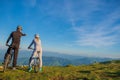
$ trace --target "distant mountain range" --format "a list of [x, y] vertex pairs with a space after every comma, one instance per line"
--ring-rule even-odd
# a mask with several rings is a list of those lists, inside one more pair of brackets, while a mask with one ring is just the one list
[[[52, 52], [43, 52], [43, 65], [52, 66], [59, 66], [74, 65], [78, 65], [87, 64], [91, 64], [95, 62], [101, 62], [113, 60], [112, 58], [106, 58], [92, 57], [79, 56], [64, 54]], [[28, 65], [29, 57], [30, 57], [32, 52], [31, 51], [27, 51], [23, 50], [25, 51], [20, 51], [18, 57], [18, 64], [21, 65]], [[5, 50], [1, 50], [0, 53], [0, 62], [4, 61], [3, 60], [4, 54], [5, 54]]]

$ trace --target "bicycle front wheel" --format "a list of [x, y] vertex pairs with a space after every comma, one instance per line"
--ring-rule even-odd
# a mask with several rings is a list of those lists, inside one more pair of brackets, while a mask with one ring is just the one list
[[5, 60], [3, 68], [3, 72], [5, 72], [8, 66], [9, 62], [11, 58], [10, 54], [8, 54]]

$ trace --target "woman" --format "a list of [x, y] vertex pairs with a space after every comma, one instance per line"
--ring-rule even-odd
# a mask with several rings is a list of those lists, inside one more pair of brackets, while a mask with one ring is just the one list
[[32, 69], [32, 63], [35, 61], [31, 58], [35, 57], [39, 57], [40, 61], [39, 66], [39, 70], [41, 73], [42, 69], [42, 51], [41, 42], [40, 38], [38, 34], [35, 34], [35, 37], [32, 42], [29, 46], [28, 49], [31, 49], [31, 46], [34, 45], [34, 50], [30, 58], [29, 63], [29, 73]]

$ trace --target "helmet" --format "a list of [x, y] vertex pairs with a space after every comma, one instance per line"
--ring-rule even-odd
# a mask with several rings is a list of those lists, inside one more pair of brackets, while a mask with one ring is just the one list
[[39, 38], [39, 34], [34, 34], [36, 35], [34, 36]]
[[22, 31], [22, 26], [18, 25], [17, 28], [17, 29], [21, 29]]

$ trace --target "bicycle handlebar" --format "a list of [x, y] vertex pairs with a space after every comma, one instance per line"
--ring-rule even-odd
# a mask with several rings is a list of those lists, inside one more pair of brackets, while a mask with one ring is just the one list
[[[14, 48], [10, 45], [5, 45], [11, 48]], [[21, 49], [20, 47], [19, 49]]]
[[12, 46], [10, 45], [5, 45], [7, 46], [12, 48]]
[[32, 48], [27, 48], [33, 50], [35, 49]]

